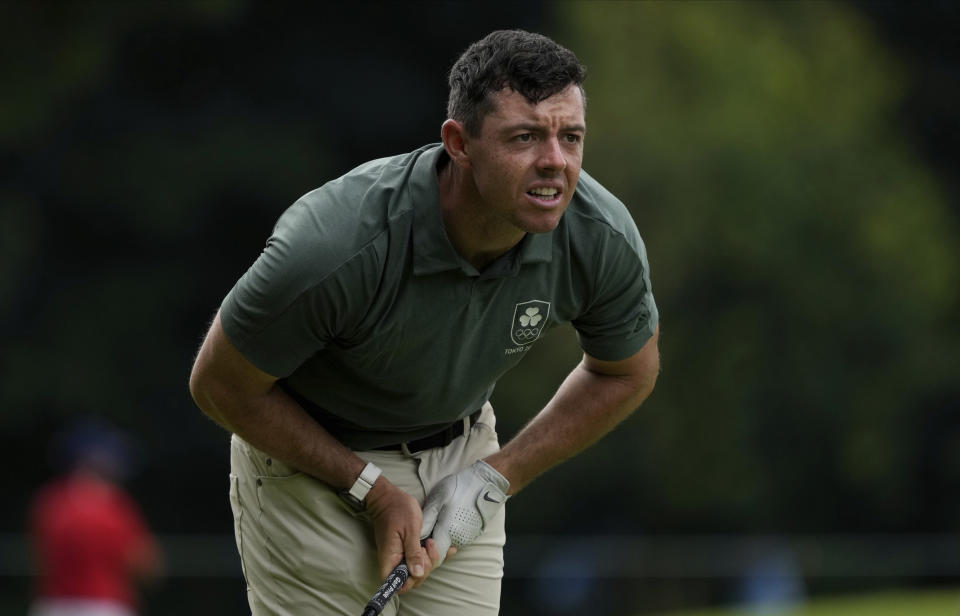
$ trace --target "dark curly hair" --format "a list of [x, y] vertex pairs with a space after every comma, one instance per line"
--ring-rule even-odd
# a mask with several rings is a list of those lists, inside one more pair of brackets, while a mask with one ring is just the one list
[[494, 109], [489, 95], [507, 87], [521, 94], [530, 102], [535, 104], [565, 89], [572, 84], [577, 85], [583, 94], [582, 84], [586, 77], [586, 67], [581, 64], [573, 53], [545, 36], [520, 30], [497, 30], [469, 46], [454, 64], [449, 75], [448, 117], [462, 123], [469, 134], [478, 135], [484, 116]]

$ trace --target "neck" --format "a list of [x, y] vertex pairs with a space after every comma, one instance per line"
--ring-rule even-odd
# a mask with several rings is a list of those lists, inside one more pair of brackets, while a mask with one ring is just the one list
[[444, 224], [448, 237], [456, 251], [479, 271], [507, 252], [523, 239], [525, 232], [495, 217], [491, 216], [469, 175], [459, 168], [451, 161], [447, 160], [446, 164], [438, 170], [438, 176], [440, 203]]

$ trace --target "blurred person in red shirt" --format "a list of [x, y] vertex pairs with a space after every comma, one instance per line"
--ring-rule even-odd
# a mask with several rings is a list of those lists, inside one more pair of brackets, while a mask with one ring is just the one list
[[137, 505], [120, 486], [119, 482], [129, 474], [131, 463], [127, 442], [122, 434], [102, 423], [87, 421], [66, 432], [54, 444], [54, 455], [66, 472], [40, 488], [32, 502], [29, 519], [33, 551], [38, 570], [38, 576], [31, 616], [134, 616], [138, 605], [137, 582], [159, 576], [161, 565], [159, 549]]

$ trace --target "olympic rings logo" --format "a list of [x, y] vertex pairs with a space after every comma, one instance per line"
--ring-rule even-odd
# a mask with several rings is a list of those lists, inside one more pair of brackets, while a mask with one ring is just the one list
[[519, 328], [514, 331], [514, 336], [518, 339], [523, 340], [527, 340], [534, 339], [539, 336], [540, 332], [540, 328]]

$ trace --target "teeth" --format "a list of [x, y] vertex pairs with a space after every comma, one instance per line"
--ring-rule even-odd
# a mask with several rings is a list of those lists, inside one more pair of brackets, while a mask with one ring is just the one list
[[535, 188], [529, 191], [531, 194], [543, 196], [555, 196], [558, 191], [554, 188]]

